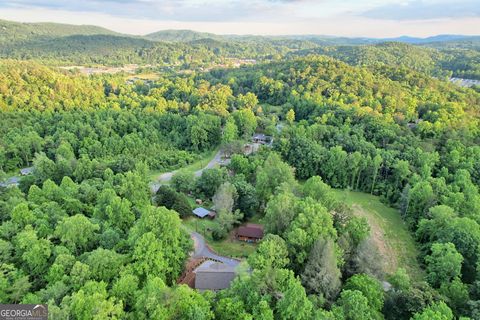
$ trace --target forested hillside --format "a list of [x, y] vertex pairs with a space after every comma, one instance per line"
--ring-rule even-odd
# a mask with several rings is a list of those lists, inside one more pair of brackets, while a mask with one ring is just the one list
[[[480, 319], [480, 91], [476, 88], [463, 88], [445, 80], [451, 74], [475, 77], [478, 49], [432, 48], [393, 43], [371, 45], [318, 47], [319, 42], [309, 36], [264, 39], [204, 38], [185, 32], [164, 32], [164, 42], [111, 34], [90, 27], [60, 31], [38, 28], [39, 35], [24, 37], [20, 46], [12, 42], [0, 48], [0, 127], [0, 303], [48, 304], [50, 319], [286, 319], [369, 320]], [[204, 259], [219, 261], [234, 271], [233, 280], [219, 290], [198, 290], [186, 280]], [[67, 64], [124, 65], [130, 63], [140, 64], [136, 74], [86, 74], [58, 67]], [[253, 228], [263, 227], [262, 237], [241, 241], [239, 228]], [[202, 219], [191, 211], [202, 206], [209, 216]]]
[[90, 26], [86, 25], [80, 26], [64, 24], [50, 23], [21, 23], [3, 20], [0, 20], [0, 43], [3, 45], [8, 43], [28, 40], [35, 39], [35, 40], [76, 35], [96, 35], [100, 34], [109, 35], [119, 34], [107, 29], [96, 26]]
[[292, 53], [294, 56], [314, 54], [326, 55], [343, 61], [353, 65], [373, 67], [380, 65], [399, 66], [403, 66], [432, 76], [441, 78], [454, 76], [455, 77], [470, 79], [480, 79], [479, 69], [480, 65], [480, 54], [477, 50], [470, 48], [461, 49], [457, 48], [449, 50], [447, 45], [442, 46], [438, 45], [437, 48], [430, 48], [426, 46], [419, 46], [395, 42], [387, 42], [382, 44], [355, 46], [330, 46], [304, 50]]
[[[415, 70], [430, 74], [438, 73], [441, 70], [435, 69], [436, 63], [442, 54], [439, 51], [401, 43], [390, 42], [375, 45], [363, 46], [348, 46], [328, 47], [316, 48], [313, 52], [317, 54], [326, 55], [346, 62], [353, 65], [368, 66], [379, 65], [384, 64], [394, 66], [405, 66]], [[312, 51], [307, 51], [303, 54], [310, 54]], [[443, 74], [437, 74], [438, 77]]]
[[203, 67], [207, 67], [211, 65], [225, 63], [225, 58], [258, 59], [267, 59], [280, 58], [290, 51], [314, 47], [311, 43], [297, 40], [286, 41], [238, 42], [219, 41], [211, 39], [200, 39], [185, 43], [156, 42], [142, 38], [111, 35], [74, 35], [63, 37], [59, 37], [37, 40], [31, 40], [19, 43], [15, 42], [6, 44], [0, 48], [0, 58], [30, 59], [53, 65], [108, 65], [121, 66], [125, 64], [151, 64], [161, 66], [179, 66], [185, 69]]
[[221, 40], [222, 36], [217, 35], [209, 33], [197, 32], [189, 30], [164, 30], [148, 34], [144, 36], [152, 40], [172, 42], [188, 42], [196, 40], [208, 39], [212, 39]]
[[97, 65], [120, 66], [127, 64], [143, 64], [191, 69], [209, 68], [227, 64], [225, 58], [251, 59], [266, 61], [309, 55], [326, 55], [354, 65], [374, 67], [379, 65], [402, 66], [437, 77], [443, 78], [452, 76], [469, 79], [480, 79], [480, 60], [478, 37], [447, 36], [427, 39], [408, 39], [398, 38], [388, 39], [342, 38], [315, 36], [278, 36], [274, 37], [258, 36], [220, 35], [183, 30], [165, 30], [141, 36], [122, 35], [109, 30], [93, 26], [79, 26], [48, 23], [17, 23], [1, 20], [0, 44], [0, 57], [7, 58], [37, 60], [50, 65]]

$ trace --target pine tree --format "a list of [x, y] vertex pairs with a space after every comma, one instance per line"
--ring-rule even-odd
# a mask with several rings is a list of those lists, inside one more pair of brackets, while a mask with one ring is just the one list
[[316, 242], [312, 250], [304, 271], [301, 276], [302, 282], [308, 293], [321, 294], [327, 299], [331, 301], [336, 297], [339, 292], [341, 285], [341, 273], [337, 265], [335, 250], [333, 240], [318, 239]]

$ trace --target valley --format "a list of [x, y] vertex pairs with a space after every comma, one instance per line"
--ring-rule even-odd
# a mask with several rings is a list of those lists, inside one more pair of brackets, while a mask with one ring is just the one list
[[[327, 36], [305, 33], [294, 35], [250, 35], [174, 30], [133, 33], [135, 17], [131, 17], [132, 35], [95, 26], [0, 21], [0, 292], [1, 312], [9, 305], [48, 305], [48, 319], [162, 319], [369, 320], [478, 319], [480, 314], [480, 116], [480, 37], [472, 35], [392, 36]], [[291, 8], [326, 7], [334, 4], [303, 1], [269, 1], [255, 4], [256, 15], [248, 14], [248, 19], [261, 19], [263, 8], [283, 8], [267, 12], [300, 14]], [[106, 8], [149, 8], [160, 17], [155, 1], [101, 3]], [[189, 0], [180, 2], [168, 10], [188, 7]], [[221, 10], [226, 4], [218, 2], [210, 11]], [[196, 7], [195, 16], [205, 14], [205, 8]], [[8, 10], [28, 10], [27, 5]], [[419, 4], [407, 3], [402, 9]]]

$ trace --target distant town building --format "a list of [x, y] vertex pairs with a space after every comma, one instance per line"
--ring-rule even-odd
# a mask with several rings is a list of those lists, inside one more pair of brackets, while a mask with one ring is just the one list
[[420, 123], [423, 122], [423, 119], [417, 119], [413, 122], [411, 122], [407, 123], [407, 125], [410, 129], [414, 129], [417, 128]]
[[270, 145], [273, 141], [273, 138], [264, 134], [260, 133], [256, 133], [258, 134], [254, 134], [252, 138], [252, 142], [255, 143], [266, 145]]
[[235, 267], [220, 262], [209, 260], [207, 260], [194, 270], [195, 276], [195, 288], [199, 290], [220, 290], [228, 288], [230, 284], [235, 277], [236, 273]]
[[240, 226], [237, 231], [237, 236], [238, 240], [249, 242], [256, 242], [262, 239], [264, 235], [264, 230], [262, 225], [249, 223], [244, 226]]
[[212, 219], [215, 218], [216, 214], [216, 212], [211, 210], [206, 209], [202, 207], [198, 207], [192, 211], [193, 214], [200, 218], [204, 218], [208, 216], [208, 217]]
[[480, 80], [469, 79], [457, 78], [454, 77], [449, 80], [453, 83], [463, 87], [469, 87], [476, 86], [474, 85], [480, 86]]

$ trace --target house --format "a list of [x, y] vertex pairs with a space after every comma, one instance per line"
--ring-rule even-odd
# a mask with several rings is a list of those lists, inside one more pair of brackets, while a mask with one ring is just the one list
[[423, 119], [417, 119], [413, 122], [411, 122], [407, 123], [407, 125], [410, 129], [414, 129], [417, 128], [420, 123], [423, 122]]
[[199, 290], [220, 290], [225, 289], [229, 287], [231, 282], [236, 276], [236, 272], [235, 267], [228, 265], [224, 263], [210, 260], [207, 260], [194, 270], [195, 276], [195, 288]]
[[32, 174], [33, 172], [34, 167], [26, 167], [28, 168], [24, 168], [20, 169], [21, 176], [22, 175], [24, 176]]
[[273, 141], [273, 138], [264, 134], [260, 133], [256, 133], [258, 134], [254, 134], [252, 138], [252, 142], [256, 144], [269, 145], [271, 145]]
[[193, 214], [200, 218], [204, 218], [207, 216], [212, 219], [214, 219], [216, 215], [216, 212], [211, 210], [206, 209], [202, 207], [198, 207], [192, 211]]
[[262, 239], [264, 235], [263, 225], [253, 224], [247, 224], [244, 226], [240, 226], [237, 231], [237, 236], [238, 240], [249, 242], [256, 242]]
[[4, 182], [0, 182], [0, 187], [9, 187], [18, 186], [20, 181], [20, 178], [14, 176], [9, 178]]

